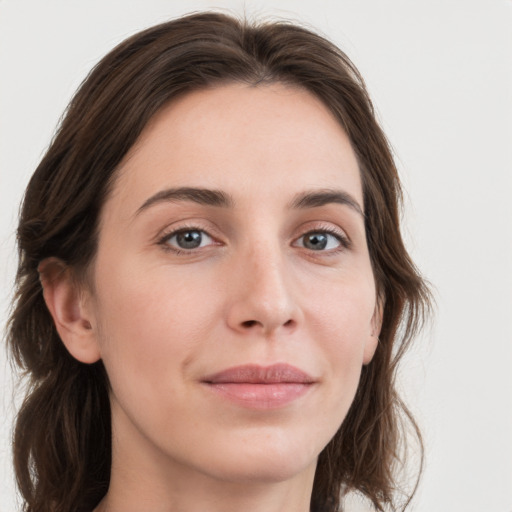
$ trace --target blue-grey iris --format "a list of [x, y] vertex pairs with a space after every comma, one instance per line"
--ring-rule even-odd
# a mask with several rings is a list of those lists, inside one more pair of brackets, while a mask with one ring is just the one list
[[199, 231], [184, 231], [176, 234], [176, 242], [179, 247], [185, 249], [192, 249], [196, 248], [200, 246], [202, 241], [202, 233]]
[[313, 250], [323, 250], [327, 246], [328, 238], [326, 234], [318, 233], [312, 233], [310, 234], [304, 235], [304, 247]]

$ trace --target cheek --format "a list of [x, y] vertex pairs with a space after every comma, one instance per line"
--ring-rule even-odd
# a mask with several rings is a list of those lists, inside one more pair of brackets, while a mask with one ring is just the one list
[[165, 271], [154, 271], [147, 269], [136, 276], [120, 263], [116, 268], [101, 267], [101, 275], [97, 274], [97, 316], [100, 322], [99, 342], [103, 360], [114, 389], [116, 381], [137, 381], [152, 391], [163, 381], [180, 383], [178, 378], [186, 369], [188, 361], [193, 360], [218, 315], [213, 297], [202, 287], [198, 290], [178, 274], [174, 274], [167, 280]]
[[332, 383], [330, 400], [338, 404], [335, 409], [339, 415], [344, 416], [353, 399], [358, 385], [367, 345], [373, 343], [372, 332], [372, 319], [375, 309], [375, 294], [372, 280], [362, 280], [346, 281], [330, 288], [328, 293], [314, 295], [310, 297], [310, 305], [309, 312], [311, 319], [309, 326], [311, 339], [318, 339], [317, 345], [320, 352], [319, 357], [323, 358], [325, 366], [328, 370], [328, 377]]
[[372, 319], [375, 311], [376, 299], [374, 282], [371, 273], [365, 272], [330, 280], [321, 288], [310, 287], [307, 297], [308, 305], [306, 309], [310, 317], [309, 323], [313, 333], [322, 331], [322, 337], [329, 347], [329, 352], [334, 351], [363, 352], [366, 341], [372, 332]]

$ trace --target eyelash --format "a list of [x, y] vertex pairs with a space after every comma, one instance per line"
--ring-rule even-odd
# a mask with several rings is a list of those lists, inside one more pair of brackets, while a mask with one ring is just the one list
[[[307, 248], [303, 247], [306, 250], [311, 253], [317, 252], [326, 255], [333, 255], [351, 248], [351, 243], [347, 236], [337, 230], [327, 226], [320, 226], [318, 227], [307, 231], [294, 240], [294, 242], [309, 235], [316, 234], [327, 234], [332, 236], [340, 243], [339, 247], [325, 251], [320, 251], [308, 250]], [[191, 226], [184, 226], [165, 233], [158, 239], [158, 245], [162, 246], [163, 250], [179, 255], [189, 255], [197, 251], [194, 249], [182, 249], [169, 245], [169, 240], [179, 234], [194, 231], [204, 233], [213, 240], [216, 238], [209, 234], [207, 230], [199, 227], [190, 225]], [[221, 244], [213, 244], [217, 246]]]
[[181, 233], [192, 232], [194, 231], [204, 233], [209, 236], [212, 240], [216, 239], [211, 235], [205, 229], [195, 226], [192, 225], [188, 226], [183, 226], [177, 229], [174, 229], [168, 232], [166, 232], [160, 237], [158, 241], [158, 245], [162, 246], [163, 250], [178, 255], [189, 255], [196, 251], [192, 249], [187, 250], [172, 246], [169, 245], [169, 240], [175, 236]]
[[328, 226], [320, 226], [314, 229], [309, 230], [298, 237], [296, 240], [307, 236], [313, 234], [327, 234], [332, 236], [339, 242], [340, 246], [335, 249], [333, 249], [326, 251], [315, 251], [311, 250], [312, 253], [317, 252], [331, 255], [350, 249], [351, 243], [347, 236], [343, 234], [339, 231], [335, 229]]

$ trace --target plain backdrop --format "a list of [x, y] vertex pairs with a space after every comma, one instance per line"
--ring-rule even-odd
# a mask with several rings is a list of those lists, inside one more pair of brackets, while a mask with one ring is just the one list
[[[411, 510], [419, 512], [512, 512], [512, 0], [358, 0], [165, 1], [161, 0], [89, 0], [85, 3], [67, 0], [0, 0], [0, 325], [5, 324], [16, 263], [14, 236], [19, 202], [29, 178], [45, 150], [69, 98], [93, 65], [113, 46], [140, 29], [195, 10], [218, 8], [250, 17], [279, 17], [300, 21], [321, 31], [348, 53], [364, 75], [380, 119], [392, 143], [406, 191], [403, 225], [408, 246], [419, 267], [433, 285], [438, 309], [431, 326], [405, 360], [399, 383], [424, 432], [427, 460], [422, 484]], [[11, 467], [10, 438], [16, 400], [13, 394], [14, 377], [2, 349], [0, 355], [0, 512], [18, 511]]]

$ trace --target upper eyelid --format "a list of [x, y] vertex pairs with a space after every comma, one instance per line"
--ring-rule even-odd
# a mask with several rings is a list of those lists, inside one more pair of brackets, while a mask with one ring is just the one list
[[201, 222], [193, 220], [185, 220], [183, 221], [177, 221], [159, 230], [155, 236], [155, 240], [160, 241], [164, 239], [169, 238], [178, 233], [185, 231], [200, 231], [205, 233], [212, 238], [219, 238], [219, 228], [214, 228], [210, 226], [206, 227]]
[[161, 231], [161, 232], [157, 238], [158, 243], [164, 243], [181, 233], [189, 231], [198, 231], [203, 233], [207, 235], [213, 241], [218, 243], [218, 237], [211, 234], [209, 230], [202, 228], [190, 226], [182, 227], [174, 229], [166, 230]]
[[[298, 237], [295, 238], [294, 241], [295, 242], [305, 236], [310, 234], [321, 233], [325, 233], [332, 236], [337, 239], [341, 246], [345, 249], [350, 249], [351, 245], [350, 239], [344, 234], [342, 234], [336, 230], [327, 229], [316, 229], [308, 230]], [[317, 251], [320, 252], [330, 252], [328, 251]]]
[[303, 224], [296, 230], [300, 233], [295, 236], [295, 240], [296, 239], [309, 233], [321, 232], [325, 232], [333, 235], [345, 240], [349, 243], [351, 243], [351, 239], [347, 231], [336, 224], [330, 221], [309, 221]]
[[[222, 232], [226, 230], [218, 227], [210, 220], [201, 221], [192, 219], [186, 219], [182, 221], [176, 221], [169, 225], [161, 229], [159, 229], [154, 238], [159, 239], [166, 236], [170, 236], [177, 233], [188, 230], [193, 230], [202, 231], [212, 237], [220, 237]], [[308, 233], [325, 231], [326, 232], [350, 241], [350, 237], [346, 230], [329, 221], [315, 221], [302, 222], [297, 228], [295, 228], [291, 238], [295, 239]], [[206, 227], [204, 223], [210, 224]]]
[[[167, 236], [188, 230], [193, 231], [193, 230], [202, 231], [211, 236], [213, 232], [219, 231], [219, 228], [214, 228], [201, 226], [193, 221], [189, 224], [181, 225], [177, 227], [171, 227], [175, 224], [177, 224], [181, 221], [177, 221], [171, 225], [159, 230], [156, 236], [156, 238], [163, 236]], [[296, 229], [296, 233], [292, 237], [297, 238], [306, 234], [314, 232], [325, 232], [345, 238], [349, 238], [345, 230], [338, 227], [333, 227], [330, 225], [318, 224], [320, 225], [313, 226], [306, 228], [301, 227]]]

